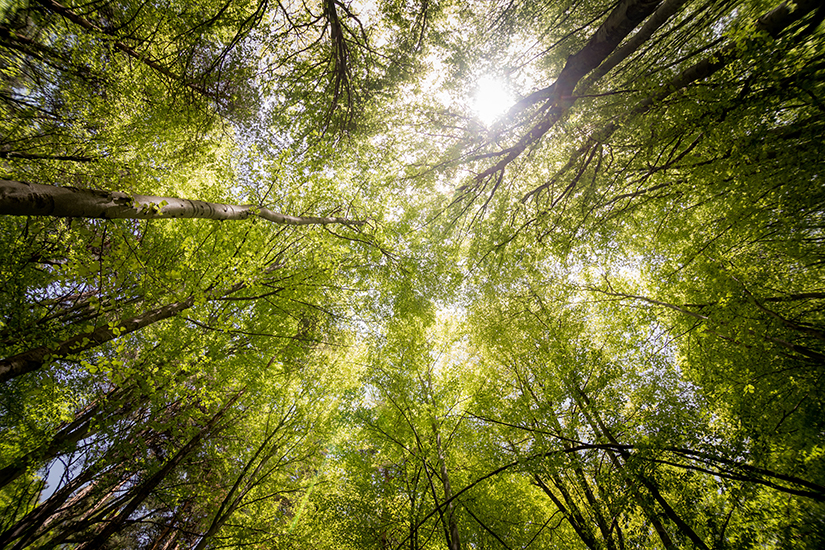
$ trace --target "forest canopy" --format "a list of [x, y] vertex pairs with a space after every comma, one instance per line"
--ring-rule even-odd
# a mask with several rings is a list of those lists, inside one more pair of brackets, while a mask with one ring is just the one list
[[825, 8], [814, 0], [407, 0], [154, 0], [6, 0], [0, 11], [0, 548], [144, 549], [293, 548], [410, 549], [709, 549], [825, 548]]

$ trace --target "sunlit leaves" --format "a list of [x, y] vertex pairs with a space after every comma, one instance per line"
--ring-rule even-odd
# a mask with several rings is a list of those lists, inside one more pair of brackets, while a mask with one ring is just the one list
[[[98, 503], [114, 511], [93, 516], [102, 525], [116, 517], [118, 494], [144, 499], [109, 546], [443, 548], [456, 528], [465, 547], [814, 547], [821, 536], [823, 323], [822, 238], [822, 33], [809, 3], [790, 3], [772, 15], [785, 21], [772, 36], [763, 31], [770, 2], [685, 2], [628, 56], [583, 77], [568, 97], [552, 99], [552, 84], [619, 3], [284, 2], [73, 4], [41, 10], [44, 1], [7, 9], [0, 35], [0, 172], [17, 180], [267, 206], [291, 213], [347, 216], [367, 221], [360, 227], [293, 227], [194, 220], [144, 221], [5, 219], [0, 228], [0, 337], [5, 358], [39, 346], [47, 350], [41, 368], [10, 381], [2, 392], [0, 468], [21, 462], [27, 470], [2, 495], [6, 525], [37, 504], [40, 472], [58, 457], [92, 493], [70, 510], [68, 522], [40, 532], [43, 545], [90, 541], [94, 527], [79, 520]], [[504, 78], [523, 100], [498, 124], [483, 124], [472, 110], [472, 91], [484, 74]], [[130, 492], [161, 469], [230, 402], [225, 419], [144, 496]], [[181, 309], [132, 333], [122, 329], [135, 319], [177, 305]], [[61, 432], [89, 406], [99, 406], [77, 439]], [[90, 347], [95, 328], [112, 337]], [[517, 154], [498, 171], [489, 169], [514, 150]], [[81, 349], [55, 351], [76, 336]]]

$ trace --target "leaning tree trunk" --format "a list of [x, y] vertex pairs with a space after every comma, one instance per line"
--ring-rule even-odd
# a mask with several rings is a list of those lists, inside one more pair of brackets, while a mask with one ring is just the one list
[[111, 324], [98, 327], [91, 331], [73, 337], [54, 346], [42, 346], [31, 349], [0, 361], [0, 383], [39, 369], [51, 359], [62, 359], [99, 346], [120, 336], [134, 332], [152, 324], [175, 316], [195, 304], [194, 295], [189, 298], [151, 310], [135, 317], [120, 320], [117, 324]]
[[660, 5], [659, 0], [621, 0], [602, 24], [590, 38], [585, 46], [575, 54], [568, 57], [564, 67], [553, 84], [542, 90], [533, 94], [521, 102], [535, 103], [544, 100], [548, 107], [547, 114], [524, 135], [515, 145], [504, 151], [501, 160], [475, 177], [474, 182], [458, 189], [464, 192], [493, 175], [503, 171], [505, 167], [541, 138], [566, 114], [576, 101], [573, 92], [581, 79], [600, 65], [630, 33]]
[[[65, 521], [79, 521], [83, 519], [79, 511], [83, 506], [85, 500], [87, 505], [93, 505], [88, 501], [94, 491], [106, 479], [111, 470], [106, 470], [116, 458], [116, 452], [110, 451], [94, 462], [10, 527], [0, 534], [0, 548], [23, 549], [52, 530], [61, 530]], [[98, 495], [93, 502], [101, 504], [106, 500]], [[9, 544], [20, 538], [12, 548]], [[120, 484], [125, 482], [121, 479]]]
[[651, 479], [640, 473], [628, 473], [626, 466], [631, 454], [623, 449], [602, 420], [597, 410], [591, 406], [591, 400], [578, 385], [573, 385], [573, 392], [574, 399], [596, 435], [602, 435], [612, 444], [617, 446], [617, 451], [625, 464], [621, 463], [612, 451], [606, 452], [617, 469], [625, 475], [628, 483], [632, 483], [634, 478], [640, 482], [648, 491], [656, 502], [660, 505], [669, 519], [678, 527], [682, 534], [691, 540], [695, 548], [702, 550], [710, 550], [704, 541], [693, 529], [672, 507], [663, 496]]
[[461, 550], [461, 546], [459, 533], [454, 504], [452, 503], [453, 494], [446, 465], [446, 461], [442, 445], [442, 440], [437, 417], [432, 420], [432, 426], [436, 441], [437, 458], [440, 471], [445, 501], [447, 504], [447, 517], [449, 529], [449, 538], [447, 542], [450, 550]]
[[[598, 527], [607, 550], [616, 550], [616, 545], [611, 534], [612, 530], [608, 524], [607, 516], [603, 499], [597, 498], [596, 494], [588, 481], [581, 462], [575, 452], [571, 452], [573, 446], [570, 440], [560, 440], [566, 452], [570, 453], [570, 458], [572, 465], [572, 476], [569, 475], [571, 472], [565, 472], [571, 479], [569, 484], [576, 494], [584, 495], [591, 511], [592, 519], [582, 520], [582, 525], [595, 523]], [[564, 479], [557, 473], [552, 476], [554, 482], [568, 503], [568, 507], [573, 509], [575, 505], [574, 501], [570, 499], [570, 492], [564, 488]], [[550, 413], [548, 419], [556, 433], [563, 434], [565, 430], [556, 416]], [[594, 484], [596, 491], [599, 491], [598, 483], [594, 475]], [[592, 539], [596, 540], [595, 533], [591, 533]], [[584, 514], [579, 514], [579, 518], [583, 518]], [[664, 548], [669, 548], [667, 541]]]
[[18, 478], [33, 466], [38, 466], [46, 463], [60, 454], [73, 447], [84, 438], [88, 436], [94, 419], [101, 409], [101, 405], [116, 396], [116, 389], [100, 399], [78, 412], [72, 422], [65, 425], [50, 439], [24, 455], [15, 459], [9, 464], [0, 469], [0, 488], [4, 487]]
[[[50, 360], [66, 358], [96, 347], [122, 336], [139, 330], [160, 321], [174, 317], [195, 305], [196, 297], [191, 294], [188, 298], [150, 310], [134, 317], [122, 319], [115, 323], [100, 326], [88, 332], [80, 334], [52, 346], [40, 346], [0, 360], [0, 383], [39, 369]], [[245, 281], [221, 290], [210, 289], [205, 293], [208, 300], [227, 296], [248, 286]], [[279, 263], [268, 267], [264, 272], [269, 272], [280, 267]]]
[[[646, 114], [669, 97], [681, 92], [697, 82], [707, 79], [739, 58], [743, 49], [759, 47], [762, 39], [760, 33], [754, 33], [747, 40], [745, 48], [740, 40], [730, 40], [726, 46], [683, 70], [654, 92], [631, 107], [626, 114], [608, 123], [592, 133], [583, 145], [571, 155], [564, 166], [546, 183], [525, 194], [521, 200], [524, 204], [531, 197], [549, 189], [582, 158], [598, 145], [606, 142], [622, 125], [624, 121]], [[753, 23], [757, 31], [764, 31], [774, 37], [782, 33], [792, 24], [814, 9], [817, 5], [811, 0], [799, 0], [796, 4], [796, 9], [791, 10], [785, 2], [760, 17]], [[634, 43], [642, 33], [646, 31], [647, 24], [606, 61], [577, 86], [576, 92], [586, 93], [591, 85], [614, 67], [620, 60], [615, 59], [626, 55], [624, 50]], [[575, 178], [568, 188], [552, 202], [551, 209], [571, 192], [577, 181]], [[668, 0], [661, 8], [667, 8], [662, 17], [680, 1]], [[647, 22], [656, 25], [654, 21]]]
[[296, 225], [316, 225], [339, 224], [350, 226], [360, 226], [367, 222], [336, 217], [296, 216], [282, 214], [260, 206], [224, 204], [178, 198], [128, 194], [116, 191], [105, 191], [35, 184], [8, 180], [0, 180], [0, 214], [24, 216], [49, 216], [69, 218], [136, 219], [196, 218], [218, 220], [243, 220], [254, 216], [277, 224]]
[[194, 451], [201, 441], [219, 432], [226, 427], [226, 423], [220, 424], [224, 417], [237, 400], [245, 394], [246, 387], [236, 392], [234, 396], [215, 413], [206, 425], [193, 436], [185, 445], [156, 472], [150, 477], [132, 489], [127, 502], [120, 510], [100, 531], [93, 539], [78, 547], [78, 549], [89, 550], [104, 547], [109, 538], [126, 524], [128, 519], [161, 483], [165, 479], [173, 472], [188, 455]]
[[[554, 474], [554, 484], [562, 497], [560, 498], [554, 494], [552, 490], [545, 482], [539, 474], [533, 474], [533, 483], [540, 488], [553, 502], [562, 515], [568, 522], [587, 548], [591, 550], [598, 550], [600, 547], [592, 528], [591, 523], [583, 515], [567, 490], [558, 474]], [[672, 547], [666, 545], [667, 550], [672, 550]]]
[[[241, 505], [244, 498], [256, 485], [262, 481], [261, 472], [279, 449], [278, 440], [273, 445], [272, 441], [281, 431], [290, 414], [289, 411], [259, 446], [253, 456], [245, 465], [215, 514], [209, 527], [193, 550], [203, 550], [212, 542], [212, 538], [232, 516]], [[252, 473], [248, 475], [256, 461], [259, 461]], [[266, 451], [263, 457], [261, 456]]]

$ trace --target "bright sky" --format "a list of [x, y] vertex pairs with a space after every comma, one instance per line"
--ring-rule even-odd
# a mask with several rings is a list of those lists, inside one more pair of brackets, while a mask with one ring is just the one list
[[488, 127], [492, 125], [496, 120], [500, 116], [507, 112], [514, 102], [514, 98], [502, 80], [489, 76], [483, 76], [478, 80], [473, 96], [471, 106], [476, 115], [483, 124]]

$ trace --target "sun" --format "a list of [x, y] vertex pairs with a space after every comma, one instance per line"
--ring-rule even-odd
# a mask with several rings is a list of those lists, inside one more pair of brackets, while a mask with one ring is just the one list
[[483, 76], [477, 81], [472, 99], [471, 107], [476, 116], [486, 127], [492, 124], [509, 109], [513, 102], [513, 97], [504, 81], [498, 78], [490, 76]]

